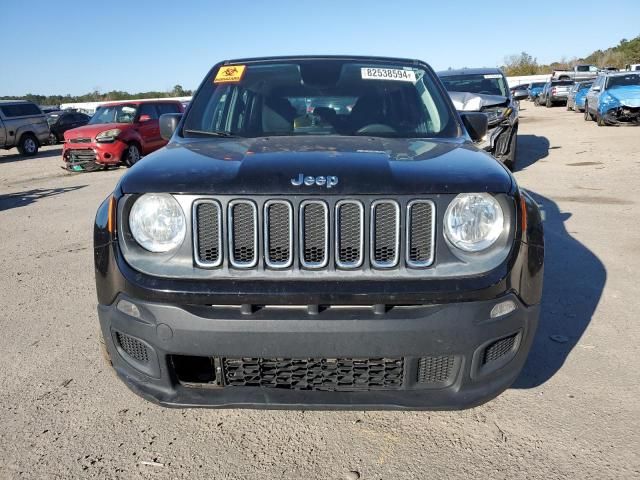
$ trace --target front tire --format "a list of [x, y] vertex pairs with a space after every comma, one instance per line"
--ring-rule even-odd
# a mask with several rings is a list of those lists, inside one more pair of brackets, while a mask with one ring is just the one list
[[33, 156], [38, 153], [39, 145], [38, 141], [34, 135], [30, 134], [24, 134], [20, 139], [18, 146], [18, 150], [21, 155], [28, 156]]
[[510, 143], [509, 151], [509, 155], [504, 159], [503, 163], [511, 172], [515, 172], [516, 163], [517, 157], [517, 129], [513, 134]]
[[588, 103], [585, 103], [584, 118], [585, 121], [591, 121], [592, 119], [591, 114], [590, 116], [589, 110]]
[[599, 113], [596, 113], [596, 124], [601, 127], [604, 126], [606, 126], [606, 123], [602, 117]]
[[55, 133], [51, 132], [49, 136], [49, 140], [48, 141], [49, 145], [55, 145], [58, 143], [58, 139]]
[[550, 108], [554, 105], [553, 104], [549, 96], [547, 96], [545, 105], [547, 109], [548, 108]]
[[140, 160], [141, 157], [140, 148], [136, 143], [130, 143], [124, 153], [123, 163], [128, 167], [131, 167]]

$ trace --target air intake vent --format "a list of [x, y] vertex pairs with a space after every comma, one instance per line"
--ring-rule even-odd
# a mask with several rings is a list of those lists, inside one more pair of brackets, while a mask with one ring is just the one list
[[229, 242], [230, 262], [233, 267], [240, 268], [251, 268], [256, 266], [257, 262], [258, 233], [257, 226], [257, 210], [254, 203], [246, 200], [236, 200], [229, 203]]
[[347, 200], [338, 203], [336, 207], [336, 264], [341, 268], [356, 268], [361, 266], [363, 262], [364, 236], [364, 209], [361, 203], [356, 201]]
[[222, 218], [220, 205], [217, 202], [209, 200], [200, 200], [195, 202], [193, 207], [194, 217], [194, 247], [196, 263], [202, 267], [217, 267], [221, 265], [223, 256], [222, 253]]
[[420, 359], [418, 371], [418, 382], [425, 384], [448, 384], [454, 371], [455, 356], [429, 356]]
[[435, 205], [430, 201], [415, 200], [409, 203], [407, 210], [407, 246], [406, 250], [407, 258], [407, 264], [411, 267], [424, 267], [428, 266], [433, 262], [434, 242], [435, 231], [434, 228], [434, 217]]
[[496, 341], [491, 344], [485, 349], [483, 357], [483, 365], [497, 360], [513, 351], [516, 346], [518, 334], [514, 334]]
[[232, 387], [254, 387], [302, 390], [347, 391], [372, 390], [397, 390], [403, 386], [404, 363], [403, 358], [249, 358], [222, 358], [222, 364], [225, 385]]
[[400, 223], [400, 209], [396, 202], [385, 200], [377, 201], [372, 204], [371, 257], [372, 266], [379, 268], [390, 268], [397, 265], [399, 257], [398, 253], [399, 245]]
[[309, 268], [322, 268], [326, 266], [328, 262], [329, 235], [328, 208], [324, 202], [318, 201], [306, 201], [301, 204], [300, 217], [300, 224], [301, 234], [300, 238], [301, 262], [304, 267]]
[[267, 265], [272, 268], [286, 268], [291, 265], [293, 258], [293, 211], [290, 203], [283, 201], [274, 201], [265, 202], [265, 261]]
[[116, 332], [116, 339], [121, 349], [128, 355], [135, 360], [141, 363], [149, 363], [149, 355], [146, 346], [142, 342], [135, 338], [120, 332]]

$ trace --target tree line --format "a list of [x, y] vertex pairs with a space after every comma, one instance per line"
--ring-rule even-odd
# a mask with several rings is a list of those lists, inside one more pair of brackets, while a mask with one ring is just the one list
[[640, 63], [640, 35], [631, 40], [622, 39], [618, 45], [604, 50], [598, 50], [583, 58], [577, 58], [569, 59], [563, 58], [558, 61], [548, 64], [538, 64], [537, 59], [525, 52], [515, 55], [510, 55], [505, 57], [502, 69], [507, 76], [519, 76], [543, 74], [548, 74], [555, 70], [563, 70], [570, 69], [577, 64], [593, 64], [601, 68], [608, 67], [624, 68], [625, 65], [629, 64]]
[[54, 106], [69, 103], [96, 102], [103, 101], [115, 101], [136, 99], [192, 96], [193, 90], [186, 90], [180, 85], [175, 85], [171, 91], [154, 91], [131, 93], [123, 91], [115, 90], [103, 93], [97, 90], [83, 95], [74, 96], [70, 95], [41, 95], [29, 93], [23, 96], [0, 96], [0, 100], [27, 100], [40, 105], [49, 105]]

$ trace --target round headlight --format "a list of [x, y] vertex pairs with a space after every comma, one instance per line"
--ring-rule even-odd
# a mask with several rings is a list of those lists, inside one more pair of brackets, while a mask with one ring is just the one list
[[444, 231], [447, 238], [455, 247], [467, 252], [476, 252], [484, 250], [494, 244], [504, 230], [504, 215], [501, 206], [494, 197], [486, 193], [459, 194], [449, 205], [444, 215]]
[[183, 243], [186, 233], [186, 220], [181, 207], [172, 195], [166, 194], [145, 194], [135, 201], [129, 215], [129, 224], [131, 232], [136, 241], [146, 250], [157, 253], [167, 252], [176, 248]]

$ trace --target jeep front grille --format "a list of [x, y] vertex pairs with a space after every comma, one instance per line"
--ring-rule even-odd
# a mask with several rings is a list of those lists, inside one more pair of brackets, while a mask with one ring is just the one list
[[258, 255], [258, 218], [256, 205], [252, 202], [247, 200], [233, 200], [229, 205], [228, 224], [229, 222], [229, 250], [230, 262], [233, 267], [240, 268], [251, 268], [256, 266]]
[[388, 270], [400, 268], [418, 269], [431, 267], [435, 256], [435, 227], [436, 219], [435, 204], [429, 199], [402, 200], [349, 198], [345, 199], [256, 198], [254, 199], [199, 198], [194, 201], [192, 209], [193, 227], [193, 249], [196, 266], [203, 268], [227, 267], [231, 269], [296, 269], [313, 270], [324, 269], [348, 271], [361, 269]]
[[329, 216], [327, 204], [325, 202], [315, 201], [306, 201], [301, 204], [301, 208], [300, 223], [301, 227], [300, 244], [300, 257], [302, 265], [307, 268], [322, 268], [326, 266], [328, 261], [329, 243]]
[[381, 200], [373, 203], [372, 207], [371, 252], [371, 262], [374, 267], [383, 268], [388, 268], [396, 266], [398, 262], [398, 253], [400, 246], [399, 238], [400, 228], [400, 210], [398, 205], [395, 201]]
[[292, 264], [293, 256], [293, 211], [290, 203], [286, 201], [275, 200], [271, 200], [265, 203], [264, 214], [264, 221], [265, 263], [272, 268], [287, 268]]
[[346, 200], [338, 203], [336, 207], [336, 264], [342, 268], [356, 268], [361, 266], [363, 261], [364, 239], [364, 209], [360, 202], [350, 200]]

